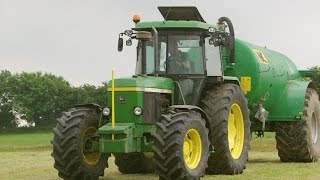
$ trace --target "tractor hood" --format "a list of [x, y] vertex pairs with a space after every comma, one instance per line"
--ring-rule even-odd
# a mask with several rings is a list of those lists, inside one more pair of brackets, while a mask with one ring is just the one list
[[[141, 76], [133, 76], [135, 77], [123, 78], [115, 79], [115, 91], [146, 91], [155, 92], [166, 93], [170, 93], [173, 88], [173, 83], [172, 79], [161, 77], [157, 77], [149, 76], [145, 77]], [[108, 91], [112, 91], [112, 81], [108, 81]]]

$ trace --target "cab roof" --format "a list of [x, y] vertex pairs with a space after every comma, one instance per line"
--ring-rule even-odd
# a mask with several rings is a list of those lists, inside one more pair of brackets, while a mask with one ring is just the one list
[[156, 21], [142, 22], [136, 23], [134, 30], [142, 30], [149, 29], [153, 27], [157, 29], [201, 29], [206, 30], [210, 28], [211, 27], [215, 27], [214, 25], [208, 24], [205, 22], [201, 15], [196, 7], [190, 6], [173, 6], [175, 7], [167, 6], [160, 6], [162, 7], [158, 7], [158, 8], [164, 19], [163, 21]]
[[181, 20], [194, 21], [205, 22], [201, 15], [196, 7], [192, 6], [174, 6], [176, 7], [168, 6], [160, 6], [158, 8], [163, 17], [166, 21], [171, 20], [177, 20], [175, 21]]

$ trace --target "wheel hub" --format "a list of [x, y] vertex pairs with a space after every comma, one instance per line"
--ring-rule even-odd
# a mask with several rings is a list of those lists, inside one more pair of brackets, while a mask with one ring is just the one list
[[313, 111], [312, 115], [311, 124], [311, 133], [313, 144], [317, 143], [318, 137], [318, 120], [315, 113]]
[[90, 137], [95, 134], [96, 130], [97, 132], [96, 128], [92, 127], [90, 127], [85, 130], [82, 140], [83, 143], [82, 148], [83, 156], [86, 163], [90, 165], [96, 165], [99, 161], [101, 157], [101, 153], [99, 152], [92, 152], [87, 149], [92, 147], [89, 145], [92, 143], [87, 141], [90, 141]]
[[186, 134], [184, 139], [183, 152], [185, 162], [187, 166], [191, 169], [195, 169], [198, 165], [200, 161], [202, 153], [202, 145], [201, 138], [197, 130], [195, 129], [190, 129]]
[[243, 147], [244, 141], [244, 122], [241, 109], [239, 105], [237, 103], [233, 103], [235, 104], [232, 104], [229, 114], [228, 121], [228, 135], [229, 149], [231, 154], [234, 159], [238, 159], [241, 155]]

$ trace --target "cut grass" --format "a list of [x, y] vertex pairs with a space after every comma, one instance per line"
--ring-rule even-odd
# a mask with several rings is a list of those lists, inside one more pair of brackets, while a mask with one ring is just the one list
[[[0, 179], [31, 179], [35, 180], [50, 179], [59, 179], [57, 172], [53, 167], [54, 160], [51, 156], [51, 145], [49, 142], [52, 138], [52, 132], [39, 132], [37, 133], [0, 135]], [[251, 140], [251, 149], [249, 155], [249, 160], [246, 169], [243, 174], [231, 176], [225, 175], [205, 175], [202, 179], [206, 180], [217, 179], [237, 179], [235, 180], [260, 179], [320, 179], [320, 163], [281, 163], [278, 157], [275, 145], [274, 134], [270, 133], [264, 138], [259, 138]], [[105, 170], [105, 176], [99, 179], [112, 180], [126, 180], [137, 179], [141, 180], [158, 179], [157, 174], [134, 174], [124, 175], [119, 172], [116, 165], [114, 163], [114, 159], [112, 156], [109, 160], [109, 168]]]
[[54, 135], [50, 132], [38, 132], [36, 133], [31, 133], [19, 134], [21, 133], [15, 134], [0, 134], [0, 151], [4, 152], [7, 151], [14, 151], [35, 150], [42, 150], [50, 148], [51, 146], [50, 142]]
[[53, 160], [49, 153], [52, 153], [48, 150], [34, 151], [28, 151], [24, 152], [20, 151], [14, 152], [0, 152], [0, 162], [1, 166], [0, 171], [0, 179], [28, 179], [38, 180], [49, 179], [58, 179], [57, 172], [53, 167]]

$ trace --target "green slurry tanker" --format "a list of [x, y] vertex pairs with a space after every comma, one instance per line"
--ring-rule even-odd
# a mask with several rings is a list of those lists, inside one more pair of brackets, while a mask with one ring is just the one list
[[119, 34], [118, 51], [123, 49], [123, 38], [129, 47], [134, 39], [137, 45], [136, 72], [132, 77], [112, 79], [108, 84], [108, 107], [101, 107], [96, 104], [77, 105], [62, 114], [53, 130], [54, 134], [52, 155], [55, 161], [54, 167], [58, 170], [59, 176], [65, 179], [98, 179], [108, 167], [108, 159], [112, 154], [120, 172], [125, 174], [158, 172], [160, 179], [198, 179], [204, 174], [241, 174], [246, 166], [252, 132], [262, 137], [263, 132], [276, 132], [278, 154], [282, 162], [313, 162], [318, 160], [320, 147], [319, 124], [320, 116], [319, 98], [314, 83], [304, 78], [313, 73], [309, 71], [298, 71], [294, 63], [287, 57], [277, 52], [245, 42], [234, 37], [234, 31], [231, 21], [225, 17], [220, 17], [217, 24], [207, 24], [195, 7], [158, 7], [165, 20], [148, 22], [140, 22], [139, 16], [134, 16], [135, 27]]

